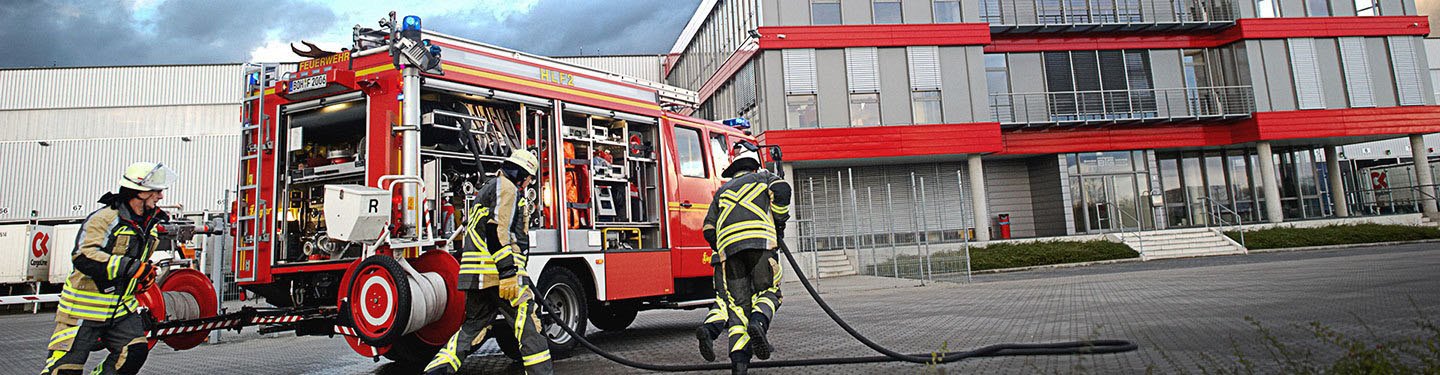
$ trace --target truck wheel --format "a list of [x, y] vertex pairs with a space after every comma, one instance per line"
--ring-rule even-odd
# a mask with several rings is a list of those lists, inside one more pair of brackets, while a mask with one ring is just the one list
[[366, 344], [379, 347], [389, 345], [404, 335], [411, 311], [411, 291], [409, 287], [408, 276], [395, 258], [383, 255], [374, 255], [362, 261], [355, 269], [348, 293], [349, 307], [349, 314], [357, 334]]
[[512, 325], [507, 321], [497, 320], [487, 333], [488, 337], [495, 339], [497, 345], [505, 356], [515, 361], [521, 361], [522, 355], [519, 342], [513, 335], [514, 330]]
[[601, 330], [610, 331], [618, 331], [623, 330], [633, 323], [637, 316], [638, 310], [635, 306], [627, 304], [612, 304], [608, 306], [598, 304], [591, 309], [589, 317], [590, 323]]
[[553, 268], [545, 271], [539, 282], [540, 298], [543, 298], [558, 310], [550, 312], [554, 322], [546, 324], [542, 332], [549, 339], [552, 358], [559, 359], [569, 357], [578, 345], [577, 339], [554, 323], [563, 323], [577, 333], [583, 336], [586, 328], [588, 300], [584, 286], [572, 272], [564, 268]]
[[423, 366], [429, 363], [434, 357], [441, 347], [430, 345], [420, 341], [417, 336], [412, 334], [404, 336], [390, 346], [390, 350], [384, 354], [385, 357], [408, 367], [414, 367]]

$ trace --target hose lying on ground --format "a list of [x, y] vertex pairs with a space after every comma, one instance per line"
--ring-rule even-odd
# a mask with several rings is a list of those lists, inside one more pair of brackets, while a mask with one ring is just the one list
[[[871, 363], [899, 361], [930, 364], [952, 363], [971, 358], [988, 357], [1121, 353], [1136, 350], [1139, 346], [1126, 340], [1091, 340], [1049, 343], [1010, 343], [991, 345], [968, 351], [956, 352], [917, 354], [912, 355], [899, 353], [879, 345], [858, 332], [835, 313], [814, 288], [786, 246], [782, 242], [781, 249], [806, 290], [831, 319], [850, 335], [882, 356], [826, 358], [791, 360], [757, 361], [749, 363], [749, 368], [765, 368], [805, 366]], [[601, 349], [561, 322], [555, 323], [589, 350], [600, 356], [623, 365], [644, 370], [670, 372], [716, 370], [722, 370], [731, 368], [730, 363], [710, 363], [694, 365], [668, 365], [643, 363], [627, 359]], [[545, 298], [536, 298], [549, 311], [557, 311]]]

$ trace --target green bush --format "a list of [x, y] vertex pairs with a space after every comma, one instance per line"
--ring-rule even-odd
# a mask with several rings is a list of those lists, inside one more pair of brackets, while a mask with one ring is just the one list
[[[1084, 242], [1070, 241], [1054, 241], [1023, 243], [1009, 243], [991, 244], [984, 248], [976, 247], [971, 249], [971, 266], [974, 271], [984, 270], [1119, 259], [1136, 258], [1140, 254], [1124, 244], [1098, 240]], [[934, 273], [964, 272], [964, 251], [946, 251], [932, 254], [933, 259], [931, 263]], [[923, 260], [919, 256], [909, 255], [900, 255], [899, 259], [886, 261], [877, 266], [880, 270], [890, 269], [897, 260], [903, 267]]]
[[[1433, 239], [1440, 239], [1440, 228], [1399, 225], [1358, 224], [1354, 225], [1336, 225], [1313, 228], [1302, 228], [1282, 227], [1249, 231], [1244, 231], [1244, 240], [1246, 247], [1252, 250], [1314, 246], [1356, 244]], [[1224, 234], [1239, 242], [1240, 238], [1238, 232], [1231, 231]]]

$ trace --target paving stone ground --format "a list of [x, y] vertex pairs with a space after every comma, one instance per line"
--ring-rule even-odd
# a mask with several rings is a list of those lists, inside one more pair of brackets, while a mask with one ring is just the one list
[[[1232, 366], [1237, 352], [1256, 362], [1260, 373], [1279, 371], [1247, 316], [1273, 330], [1277, 341], [1315, 349], [1317, 359], [1335, 353], [1298, 326], [1317, 321], [1346, 334], [1383, 339], [1419, 335], [1414, 321], [1423, 313], [1440, 317], [1440, 244], [1405, 245], [1158, 261], [975, 276], [974, 283], [940, 281], [917, 287], [917, 281], [865, 276], [825, 279], [821, 284], [822, 296], [857, 329], [888, 348], [911, 353], [964, 349], [1004, 342], [1036, 342], [1102, 338], [1130, 339], [1142, 348], [1125, 354], [977, 359], [935, 367], [904, 363], [893, 363], [754, 370], [755, 374], [982, 373], [1194, 373]], [[144, 369], [147, 374], [407, 374], [415, 369], [357, 356], [338, 338], [246, 334], [228, 336], [226, 342], [180, 352], [159, 346]], [[770, 335], [778, 350], [771, 359], [797, 359], [875, 355], [831, 322], [797, 283], [783, 285], [785, 300]], [[702, 310], [644, 312], [626, 331], [591, 333], [589, 338], [603, 348], [626, 357], [651, 363], [690, 364], [702, 362], [694, 348], [692, 330], [705, 314]], [[0, 315], [0, 374], [34, 374], [43, 362], [52, 316], [44, 313]], [[612, 374], [642, 373], [583, 351], [556, 363], [557, 373]], [[523, 373], [523, 369], [495, 354], [492, 346], [467, 359], [464, 374]]]

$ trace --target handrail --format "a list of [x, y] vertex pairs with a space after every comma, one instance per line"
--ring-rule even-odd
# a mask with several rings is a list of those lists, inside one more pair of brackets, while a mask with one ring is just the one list
[[[1238, 212], [1221, 202], [1208, 196], [1200, 196], [1202, 200], [1208, 203], [1210, 208], [1213, 208], [1209, 214], [1222, 224], [1231, 224], [1231, 222], [1223, 218], [1223, 213], [1228, 211], [1235, 219], [1233, 225], [1221, 225], [1224, 226], [1233, 226], [1239, 235], [1239, 242], [1243, 249], [1245, 247], [1244, 230], [1241, 217]], [[1216, 212], [1222, 209], [1224, 212]], [[1248, 252], [1248, 248], [1245, 250]]]
[[989, 95], [989, 105], [992, 117], [1003, 124], [1027, 124], [1151, 119], [1158, 120], [1177, 118], [1202, 118], [1252, 115], [1255, 109], [1252, 86], [1213, 86], [1205, 87], [1037, 92], [1011, 93], [993, 93]]
[[1346, 192], [1347, 203], [1371, 214], [1380, 214], [1382, 207], [1389, 207], [1392, 211], [1399, 207], [1409, 207], [1424, 212], [1420, 205], [1422, 201], [1433, 201], [1440, 200], [1433, 191], [1439, 184], [1428, 184], [1376, 189], [1363, 189]]
[[[1138, 217], [1119, 209], [1114, 211], [1117, 212], [1121, 215], [1120, 220], [1121, 221], [1119, 229], [1121, 234], [1129, 234], [1133, 234], [1137, 241], [1138, 251], [1144, 259], [1144, 239], [1140, 232], [1143, 231], [1143, 222], [1138, 219]], [[1137, 224], [1135, 231], [1132, 233], [1123, 225], [1126, 218], [1128, 218]], [[1109, 206], [1120, 207], [1113, 202], [1104, 201], [1099, 203]]]

